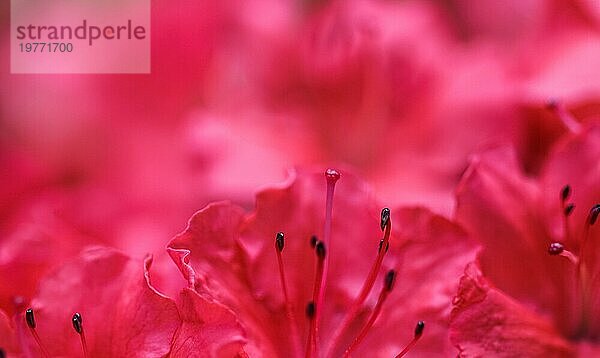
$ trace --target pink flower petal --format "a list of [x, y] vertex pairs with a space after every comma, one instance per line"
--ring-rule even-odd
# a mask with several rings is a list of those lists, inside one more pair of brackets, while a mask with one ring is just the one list
[[570, 357], [574, 354], [573, 349], [559, 334], [548, 320], [532, 312], [500, 291], [488, 285], [478, 268], [474, 264], [465, 269], [465, 274], [461, 280], [459, 290], [454, 302], [455, 306], [452, 312], [450, 332], [450, 339], [460, 350], [459, 357], [513, 357], [517, 356], [528, 357]]
[[[37, 324], [36, 330], [46, 348], [52, 355], [77, 356], [82, 354], [79, 336], [74, 330], [71, 323], [71, 317], [76, 311], [81, 314], [90, 356], [157, 357], [166, 355], [170, 351], [172, 337], [181, 323], [174, 301], [158, 293], [150, 284], [148, 272], [151, 262], [150, 257], [143, 263], [130, 259], [115, 250], [103, 248], [92, 248], [83, 252], [79, 258], [66, 264], [53, 274], [41, 281], [38, 294], [32, 302]], [[31, 344], [34, 345], [29, 332], [23, 332]]]
[[175, 357], [231, 357], [241, 350], [244, 343], [243, 332], [233, 313], [219, 303], [211, 302], [207, 297], [202, 297], [193, 289], [185, 288], [181, 293], [178, 303], [179, 312], [183, 322], [176, 334], [170, 356]]

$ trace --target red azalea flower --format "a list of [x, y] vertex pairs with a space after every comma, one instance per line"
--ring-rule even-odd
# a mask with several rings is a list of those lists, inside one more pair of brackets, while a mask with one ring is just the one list
[[600, 234], [596, 222], [600, 210], [597, 204], [600, 200], [600, 128], [597, 124], [583, 127], [574, 121], [571, 130], [577, 132], [569, 135], [554, 147], [538, 179], [527, 178], [520, 171], [512, 153], [506, 150], [494, 150], [477, 157], [466, 174], [458, 191], [457, 218], [484, 246], [479, 258], [480, 269], [473, 265], [466, 270], [462, 279], [452, 315], [451, 338], [465, 357], [494, 356], [572, 356], [577, 352], [582, 357], [600, 354], [600, 312], [597, 303], [600, 298], [598, 249]]
[[[294, 171], [284, 184], [266, 188], [257, 195], [256, 208], [251, 214], [227, 202], [214, 203], [195, 214], [190, 221], [187, 229], [169, 244], [168, 250], [192, 289], [198, 292], [209, 292], [235, 311], [248, 334], [249, 344], [243, 349], [251, 356], [324, 356], [354, 353], [358, 356], [394, 356], [402, 351], [418, 321], [427, 320], [427, 328], [421, 342], [412, 348], [415, 352], [432, 356], [447, 354], [455, 350], [448, 345], [446, 325], [450, 299], [456, 288], [455, 276], [474, 255], [475, 247], [458, 227], [424, 209], [410, 208], [394, 210], [384, 209], [379, 219], [369, 191], [363, 182], [346, 173], [336, 184], [339, 174], [329, 169], [326, 173], [327, 184], [322, 175]], [[415, 342], [422, 334], [422, 324], [417, 324]]]
[[244, 341], [243, 333], [232, 312], [206, 296], [185, 288], [176, 302], [158, 292], [150, 282], [149, 270], [152, 260], [149, 256], [143, 262], [131, 259], [112, 249], [98, 247], [85, 250], [78, 258], [65, 264], [52, 274], [41, 281], [38, 292], [28, 308], [23, 302], [16, 302], [21, 309], [11, 317], [0, 311], [0, 349], [9, 356], [18, 355], [41, 357], [70, 356], [99, 357], [162, 357], [168, 355], [175, 357], [231, 356], [239, 351]]

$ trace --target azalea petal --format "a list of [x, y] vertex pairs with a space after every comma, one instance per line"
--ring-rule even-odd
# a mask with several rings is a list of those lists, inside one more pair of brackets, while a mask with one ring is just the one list
[[[238, 242], [239, 231], [244, 217], [243, 209], [228, 202], [218, 202], [209, 205], [195, 214], [189, 221], [188, 228], [169, 243], [167, 250], [169, 254], [179, 268], [188, 283], [193, 282], [194, 291], [204, 294], [209, 293], [217, 299], [233, 309], [240, 318], [250, 338], [250, 343], [245, 349], [249, 352], [260, 352], [267, 356], [275, 356], [276, 349], [261, 329], [263, 321], [254, 317], [259, 317], [264, 320], [274, 319], [261, 306], [255, 299], [247, 285], [250, 278], [244, 270], [244, 252]], [[190, 281], [190, 276], [195, 279]]]
[[180, 271], [184, 278], [188, 283], [188, 287], [194, 288], [196, 285], [196, 274], [193, 268], [189, 264], [189, 259], [190, 251], [186, 249], [174, 249], [170, 247], [167, 248], [167, 252]]
[[532, 181], [524, 177], [517, 165], [514, 152], [505, 148], [499, 148], [485, 152], [474, 158], [471, 165], [464, 176], [457, 192], [457, 205], [456, 218], [469, 232], [476, 239], [482, 243], [483, 249], [479, 258], [483, 273], [499, 288], [511, 296], [530, 304], [537, 305], [549, 313], [556, 314], [556, 318], [567, 330], [575, 323], [569, 321], [575, 316], [563, 307], [570, 307], [575, 310], [575, 299], [576, 285], [570, 279], [574, 274], [575, 267], [566, 258], [551, 256], [546, 252], [553, 239], [544, 229], [543, 211], [539, 209], [540, 193]]
[[243, 332], [233, 313], [222, 305], [200, 296], [197, 292], [189, 288], [185, 288], [181, 293], [178, 303], [178, 307], [183, 323], [176, 335], [170, 357], [231, 357], [241, 350], [245, 341]]
[[[81, 314], [90, 356], [160, 357], [165, 355], [169, 352], [174, 334], [180, 323], [179, 317], [175, 303], [155, 290], [150, 283], [148, 271], [152, 259], [147, 258], [143, 266], [141, 262], [130, 259], [115, 250], [104, 248], [92, 248], [83, 252], [79, 258], [66, 264], [52, 275], [41, 281], [38, 294], [32, 302], [37, 324], [36, 330], [46, 348], [52, 355], [73, 356], [81, 355], [82, 350], [78, 336], [71, 324], [71, 317], [76, 311]], [[29, 332], [22, 332], [29, 337]]]
[[175, 237], [168, 245], [167, 251], [178, 267], [189, 284], [198, 291], [209, 290], [220, 300], [226, 302], [236, 299], [236, 292], [246, 292], [245, 282], [240, 279], [244, 274], [242, 267], [242, 251], [237, 241], [244, 216], [244, 210], [227, 202], [218, 202], [211, 204], [199, 211], [190, 219], [187, 229], [181, 234]]
[[454, 302], [455, 306], [451, 315], [450, 338], [460, 351], [459, 357], [513, 357], [517, 356], [530, 357], [570, 357], [574, 355], [573, 348], [560, 335], [546, 319], [532, 312], [497, 289], [489, 286], [476, 266], [473, 264], [468, 266], [460, 282], [459, 290]]

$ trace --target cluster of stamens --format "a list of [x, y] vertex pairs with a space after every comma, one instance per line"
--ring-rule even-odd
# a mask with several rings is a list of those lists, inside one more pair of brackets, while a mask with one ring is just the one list
[[578, 336], [585, 336], [589, 334], [588, 330], [590, 322], [591, 304], [591, 276], [589, 259], [590, 257], [588, 248], [590, 232], [597, 221], [600, 214], [600, 204], [595, 204], [590, 210], [584, 224], [582, 237], [579, 241], [579, 250], [578, 254], [566, 248], [564, 243], [571, 242], [569, 237], [570, 233], [570, 217], [575, 209], [575, 205], [569, 201], [571, 194], [571, 186], [565, 185], [560, 193], [560, 197], [563, 220], [563, 242], [557, 241], [550, 244], [548, 248], [548, 254], [555, 256], [561, 256], [566, 258], [576, 267], [576, 279], [579, 286], [581, 303], [581, 315]]
[[[319, 357], [319, 323], [322, 311], [323, 300], [326, 286], [328, 266], [328, 248], [330, 247], [333, 203], [335, 184], [340, 177], [337, 171], [328, 168], [325, 174], [327, 181], [326, 214], [323, 240], [319, 240], [315, 235], [310, 238], [310, 245], [315, 252], [316, 260], [316, 271], [312, 299], [305, 305], [305, 314], [309, 322], [308, 338], [304, 352], [306, 357]], [[392, 222], [389, 208], [384, 208], [381, 212], [380, 227], [384, 234], [382, 239], [378, 243], [377, 256], [359, 293], [334, 334], [325, 356], [332, 356], [340, 344], [343, 336], [362, 311], [366, 308], [365, 301], [371, 292], [382, 266], [383, 260], [390, 247], [390, 239]], [[286, 315], [290, 326], [293, 347], [297, 357], [301, 355], [302, 347], [293, 305], [290, 299], [283, 262], [282, 253], [285, 246], [285, 236], [283, 232], [277, 232], [275, 240], [275, 248], [279, 269], [282, 292], [284, 298]], [[381, 312], [384, 303], [394, 288], [396, 277], [396, 271], [391, 269], [384, 276], [384, 283], [379, 294], [377, 301], [368, 318], [356, 336], [344, 351], [343, 357], [347, 357], [355, 350], [368, 334]], [[36, 330], [36, 322], [33, 309], [29, 307], [25, 312], [25, 321], [40, 351], [44, 357], [50, 357], [49, 351], [45, 347]], [[85, 358], [89, 357], [81, 313], [75, 312], [72, 317], [72, 324], [75, 331], [80, 337], [83, 354]], [[423, 321], [419, 321], [415, 328], [413, 338], [395, 358], [403, 357], [415, 345], [422, 335], [425, 325]], [[4, 351], [0, 350], [0, 358], [3, 358]], [[599, 214], [595, 213], [594, 222]], [[566, 251], [562, 247], [561, 252]]]
[[560, 193], [560, 197], [563, 221], [563, 242], [557, 241], [550, 244], [548, 248], [548, 253], [551, 255], [559, 255], [565, 257], [575, 264], [579, 265], [586, 245], [588, 241], [588, 236], [590, 235], [590, 231], [596, 222], [600, 213], [600, 204], [595, 204], [590, 210], [584, 224], [583, 237], [580, 243], [580, 255], [576, 255], [571, 251], [566, 249], [563, 243], [569, 241], [570, 229], [570, 222], [569, 218], [575, 209], [575, 205], [569, 201], [571, 194], [571, 188], [569, 185], [565, 185]]
[[[327, 250], [330, 248], [333, 201], [335, 185], [340, 176], [337, 171], [329, 169], [324, 173], [327, 180], [326, 210], [323, 241], [314, 236], [310, 237], [310, 245], [315, 252], [316, 260], [316, 271], [312, 298], [305, 306], [306, 317], [309, 321], [309, 332], [304, 352], [305, 357], [319, 357], [319, 326], [327, 278], [328, 264], [329, 263]], [[332, 356], [340, 344], [342, 338], [350, 326], [357, 318], [359, 313], [365, 310], [365, 302], [371, 291], [380, 272], [384, 257], [389, 250], [391, 229], [392, 224], [389, 208], [384, 208], [381, 212], [380, 228], [384, 233], [383, 237], [378, 244], [377, 256], [359, 293], [346, 314], [330, 342], [328, 350], [324, 356]], [[293, 312], [293, 306], [290, 300], [282, 256], [285, 241], [283, 232], [276, 233], [275, 246], [280, 275], [282, 291], [285, 302], [285, 308], [291, 331], [292, 343], [296, 356], [302, 356], [300, 337], [297, 330], [297, 322]], [[384, 282], [377, 301], [366, 322], [350, 344], [344, 351], [344, 357], [349, 356], [359, 345], [367, 335], [381, 313], [382, 306], [393, 289], [396, 277], [396, 270], [389, 270], [384, 277]], [[414, 346], [422, 335], [425, 325], [423, 321], [419, 321], [416, 326], [412, 340], [396, 357], [402, 357]]]
[[[44, 357], [51, 357], [48, 351], [42, 342], [36, 330], [36, 322], [33, 309], [29, 307], [25, 312], [25, 320], [28, 327], [40, 351]], [[72, 315], [72, 324], [75, 331], [80, 337], [81, 344], [83, 352], [83, 356], [86, 358], [88, 357], [88, 352], [84, 329], [83, 326], [83, 321], [82, 317], [80, 313], [77, 312]]]

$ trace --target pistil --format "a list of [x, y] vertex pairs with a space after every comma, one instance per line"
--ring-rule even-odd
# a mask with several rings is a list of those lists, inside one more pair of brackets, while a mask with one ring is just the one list
[[[332, 224], [333, 202], [335, 187], [336, 183], [340, 178], [340, 173], [334, 169], [326, 169], [325, 174], [327, 185], [325, 218], [323, 236], [324, 247], [331, 249], [331, 236]], [[327, 281], [329, 262], [328, 258], [324, 260], [323, 270], [318, 297], [315, 298], [315, 303], [317, 308], [314, 320], [316, 325], [318, 326], [320, 319], [320, 308], [322, 305], [327, 285]], [[318, 336], [313, 338], [318, 341]]]
[[559, 242], [555, 242], [551, 243], [548, 249], [548, 253], [551, 255], [556, 256], [561, 256], [566, 258], [572, 263], [577, 266], [580, 262], [580, 258], [576, 255], [570, 251], [566, 249], [565, 248], [563, 244]]

